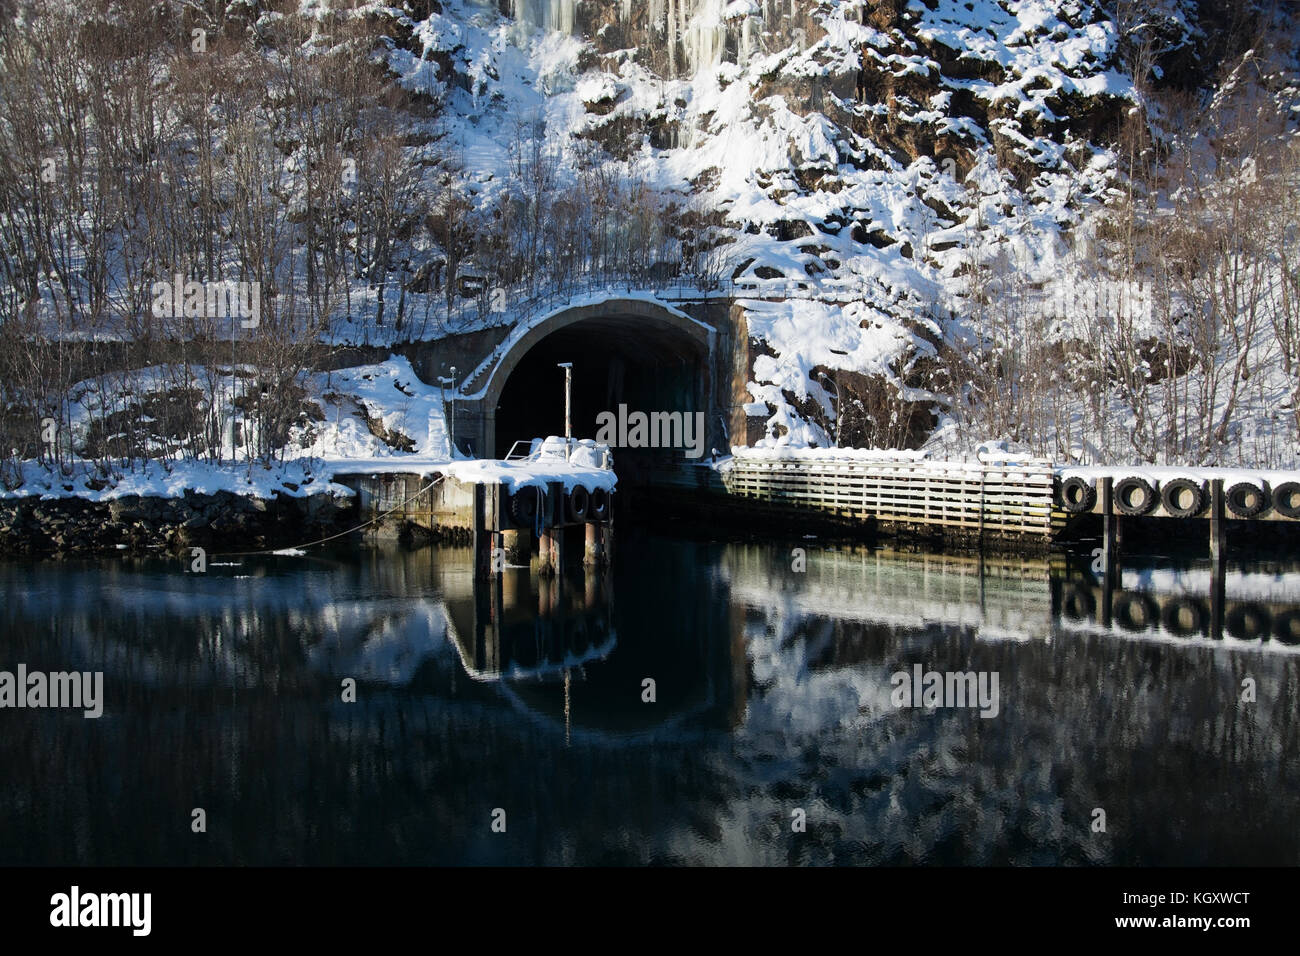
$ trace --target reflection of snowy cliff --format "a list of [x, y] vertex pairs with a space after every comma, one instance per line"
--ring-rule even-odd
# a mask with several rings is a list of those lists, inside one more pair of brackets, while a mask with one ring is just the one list
[[[1296, 656], [1269, 652], [1259, 645], [1166, 642], [1161, 635], [1065, 631], [1054, 621], [1047, 564], [1016, 574], [1007, 566], [988, 568], [981, 587], [977, 563], [953, 558], [808, 550], [807, 573], [791, 573], [789, 548], [728, 547], [724, 561], [734, 600], [742, 607], [752, 675], [741, 760], [733, 770], [755, 794], [742, 808], [743, 825], [724, 827], [714, 851], [727, 860], [807, 861], [1020, 863], [1135, 860], [1143, 845], [1175, 838], [1172, 820], [1245, 811], [1250, 800], [1265, 800], [1270, 786], [1249, 771], [1270, 763], [1294, 779], [1298, 768], [1291, 736], [1298, 730]], [[889, 699], [889, 675], [916, 662], [934, 670], [997, 671], [1001, 678], [1001, 714], [990, 721], [963, 710], [894, 710]], [[1152, 823], [1157, 835], [1096, 836], [1088, 830], [1089, 812], [1096, 806]], [[789, 811], [797, 806], [808, 811], [809, 838], [791, 837]], [[1166, 780], [1201, 780], [1192, 792], [1169, 793]], [[1242, 680], [1253, 680], [1258, 699], [1242, 703]], [[693, 836], [678, 835], [680, 852], [687, 855]]]
[[[473, 579], [465, 552], [390, 553], [362, 567], [311, 560], [214, 560], [205, 574], [183, 572], [174, 565], [105, 563], [88, 569], [29, 575], [11, 566], [0, 566], [0, 590], [17, 634], [47, 627], [57, 632], [38, 643], [46, 652], [57, 647], [64, 666], [93, 667], [135, 683], [157, 687], [177, 683], [246, 687], [307, 683], [326, 677], [399, 687], [409, 686], [424, 666], [446, 675], [456, 669], [477, 680], [539, 678], [609, 656], [616, 642], [602, 606], [592, 613], [572, 608], [560, 628], [550, 619], [533, 620], [537, 603], [510, 609], [511, 626], [493, 633], [489, 666], [470, 657], [475, 647]], [[49, 579], [49, 587], [28, 585]]]
[[[122, 825], [114, 810], [135, 801], [185, 816], [197, 792], [222, 794], [236, 820], [257, 834], [233, 850], [213, 840], [197, 861], [187, 835], [152, 826], [126, 862], [351, 863], [1143, 863], [1299, 862], [1300, 657], [1269, 648], [1093, 630], [1052, 620], [1054, 587], [1044, 562], [986, 562], [982, 586], [974, 560], [807, 548], [808, 572], [792, 573], [789, 548], [638, 539], [622, 531], [619, 554], [637, 556], [610, 612], [619, 640], [607, 657], [574, 670], [572, 683], [513, 679], [504, 686], [466, 679], [460, 656], [478, 637], [460, 626], [469, 578], [464, 563], [436, 552], [386, 554], [334, 565], [311, 560], [244, 566], [222, 579], [138, 567], [0, 566], [0, 658], [43, 667], [109, 660], [106, 718], [90, 727], [8, 712], [0, 763], [25, 770], [0, 776], [0, 830], [33, 861], [118, 862], [101, 854]], [[918, 662], [928, 669], [998, 672], [1001, 695], [996, 719], [965, 710], [894, 710], [889, 675]], [[338, 704], [341, 675], [402, 690], [364, 693], [357, 708]], [[496, 805], [510, 807], [510, 844], [478, 825]], [[50, 819], [74, 819], [89, 838], [72, 849]], [[643, 704], [640, 681], [649, 674], [659, 681], [659, 702]], [[1108, 833], [1090, 832], [1095, 807], [1108, 811]], [[807, 812], [807, 833], [791, 833], [794, 809]], [[533, 612], [522, 596], [513, 605], [521, 626]], [[1245, 679], [1253, 680], [1255, 700], [1242, 702]]]
[[365, 584], [354, 569], [302, 562], [250, 563], [231, 568], [216, 564], [205, 574], [178, 573], [174, 567], [108, 565], [50, 576], [50, 587], [26, 586], [46, 579], [9, 566], [0, 568], [0, 586], [8, 613], [26, 629], [53, 628], [44, 644], [68, 659], [67, 666], [94, 666], [116, 676], [147, 685], [214, 684], [247, 687], [313, 679], [313, 672], [395, 685], [406, 685], [423, 662], [432, 658], [449, 665], [455, 659], [446, 643], [446, 611], [433, 588], [426, 584], [427, 600], [401, 594], [412, 582], [402, 580], [403, 564]]

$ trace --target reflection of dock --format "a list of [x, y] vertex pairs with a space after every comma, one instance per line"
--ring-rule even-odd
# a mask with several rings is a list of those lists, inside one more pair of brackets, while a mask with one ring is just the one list
[[[579, 564], [576, 555], [555, 575], [543, 575], [527, 567], [508, 567], [503, 574], [485, 579], [472, 574], [468, 549], [444, 553], [461, 569], [443, 595], [448, 621], [447, 633], [466, 674], [478, 683], [489, 684], [531, 720], [564, 725], [565, 729], [611, 741], [656, 734], [674, 734], [682, 727], [735, 726], [744, 718], [747, 678], [742, 623], [726, 590], [726, 581], [715, 574], [717, 545], [688, 545], [657, 539], [641, 539], [634, 531], [627, 550], [639, 559], [616, 568]], [[643, 700], [645, 679], [654, 680], [653, 700]]]
[[1300, 605], [1278, 601], [1227, 598], [1223, 593], [1221, 575], [1213, 575], [1210, 594], [1160, 593], [1109, 587], [1103, 582], [1080, 581], [1065, 583], [1053, 589], [1059, 593], [1059, 616], [1063, 623], [1084, 624], [1135, 635], [1201, 638], [1217, 641], [1227, 639], [1259, 645], [1275, 642], [1279, 649], [1300, 648]]
[[[1094, 577], [1071, 572], [1062, 557], [971, 557], [878, 550], [856, 547], [818, 548], [815, 543], [804, 547], [806, 570], [792, 571], [789, 549], [753, 544], [728, 546], [724, 559], [734, 599], [752, 609], [826, 622], [838, 629], [850, 623], [855, 630], [884, 628], [896, 636], [933, 634], [935, 626], [963, 631], [979, 639], [1044, 640], [1080, 632], [1107, 633], [1138, 639], [1206, 639], [1226, 647], [1289, 650], [1300, 647], [1300, 589], [1292, 600], [1284, 587], [1265, 588], [1268, 575], [1234, 574], [1231, 590], [1226, 590], [1222, 562], [1185, 574], [1131, 571], [1127, 589], [1121, 572]], [[1150, 585], [1154, 578], [1179, 587], [1165, 594]]]
[[540, 678], [561, 676], [565, 670], [608, 657], [616, 642], [611, 615], [611, 595], [607, 574], [589, 568], [579, 586], [565, 573], [536, 578], [525, 568], [509, 568], [491, 579], [474, 581], [469, 575], [459, 592], [447, 594], [449, 634], [468, 676], [480, 681], [525, 676]]
[[1049, 560], [1044, 556], [963, 556], [848, 547], [825, 550], [813, 544], [805, 547], [807, 571], [794, 572], [786, 555], [774, 556], [770, 547], [759, 545], [733, 545], [727, 548], [724, 562], [731, 575], [732, 595], [756, 608], [786, 601], [807, 613], [918, 630], [934, 623], [976, 629], [985, 636], [1042, 637], [1050, 631], [1052, 616]]

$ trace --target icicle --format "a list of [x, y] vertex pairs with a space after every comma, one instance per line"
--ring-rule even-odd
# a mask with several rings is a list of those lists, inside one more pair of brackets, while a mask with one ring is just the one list
[[512, 0], [512, 14], [517, 23], [527, 30], [539, 29], [560, 31], [572, 35], [576, 20], [575, 14], [576, 0]]
[[550, 14], [551, 22], [547, 25], [548, 29], [557, 30], [566, 34], [572, 34], [574, 29], [576, 0], [550, 0]]
[[676, 49], [678, 33], [675, 6], [676, 0], [668, 0], [667, 19], [667, 39], [669, 55], [669, 74], [671, 78], [677, 76], [676, 57]]
[[750, 58], [755, 51], [756, 46], [754, 30], [755, 18], [747, 15], [742, 22], [741, 42], [739, 48], [739, 64], [743, 67], [747, 66]]

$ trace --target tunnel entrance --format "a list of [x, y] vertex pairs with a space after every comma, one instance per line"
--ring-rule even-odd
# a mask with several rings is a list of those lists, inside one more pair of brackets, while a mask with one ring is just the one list
[[[630, 412], [681, 412], [685, 416], [704, 412], [705, 435], [712, 435], [708, 404], [708, 350], [700, 341], [672, 325], [611, 316], [586, 318], [560, 328], [540, 340], [521, 357], [504, 384], [495, 411], [496, 457], [504, 457], [517, 440], [564, 434], [564, 372], [557, 363], [572, 362], [572, 424], [575, 438], [596, 438], [599, 414], [607, 411], [617, 415], [621, 404]], [[620, 483], [651, 484], [655, 471], [675, 468], [685, 457], [685, 449], [614, 447], [614, 462]], [[708, 440], [702, 436], [704, 455], [709, 453]]]

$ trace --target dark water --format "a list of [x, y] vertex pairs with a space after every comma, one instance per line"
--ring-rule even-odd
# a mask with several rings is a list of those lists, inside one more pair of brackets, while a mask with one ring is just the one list
[[[1163, 563], [1131, 568], [1107, 601], [1083, 558], [1069, 570], [1042, 559], [988, 561], [838, 548], [813, 541], [722, 545], [624, 531], [611, 573], [541, 585], [525, 571], [508, 571], [498, 591], [474, 591], [465, 550], [384, 551], [251, 561], [189, 575], [179, 563], [0, 564], [0, 670], [104, 670], [105, 716], [95, 721], [67, 711], [0, 710], [0, 864], [285, 863], [1238, 864], [1300, 864], [1300, 579], [1289, 568], [1258, 566], [1228, 574], [1224, 633], [1212, 628], [1204, 566]], [[997, 673], [998, 716], [983, 718], [972, 708], [897, 709], [889, 677], [918, 663], [928, 670]], [[207, 811], [207, 833], [191, 833], [192, 809]], [[807, 571], [792, 571], [791, 547], [807, 549]], [[344, 678], [358, 681], [357, 703], [342, 701]], [[492, 832], [494, 810], [505, 810], [505, 833]], [[1095, 810], [1105, 810], [1106, 832], [1094, 832]], [[1241, 700], [1247, 678], [1257, 699]]]

